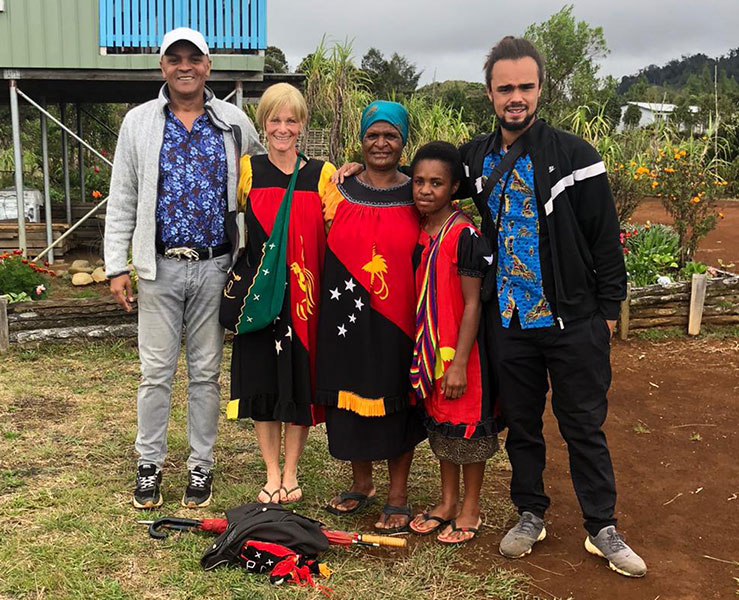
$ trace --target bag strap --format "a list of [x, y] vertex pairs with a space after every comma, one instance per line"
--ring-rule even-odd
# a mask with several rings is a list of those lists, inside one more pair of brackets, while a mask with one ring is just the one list
[[494, 187], [502, 177], [505, 172], [512, 168], [516, 161], [523, 153], [523, 146], [522, 137], [519, 137], [509, 148], [500, 162], [493, 169], [485, 184], [481, 193], [482, 200], [487, 202], [487, 199], [492, 192]]
[[[481, 195], [482, 201], [486, 203], [495, 186], [500, 180], [505, 172], [511, 170], [517, 160], [524, 152], [522, 135], [511, 145], [499, 163], [494, 167], [483, 188]], [[503, 198], [508, 179], [507, 180], [500, 198], [497, 215], [494, 240], [496, 247], [498, 234], [500, 227]]]

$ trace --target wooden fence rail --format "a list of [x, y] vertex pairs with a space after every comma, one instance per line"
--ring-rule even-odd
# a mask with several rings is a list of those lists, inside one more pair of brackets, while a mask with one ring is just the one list
[[[111, 297], [88, 299], [47, 300], [8, 304], [5, 298], [0, 296], [0, 352], [5, 351], [8, 344], [20, 344], [84, 338], [95, 339], [114, 337], [135, 337], [137, 333], [137, 312], [125, 313]], [[630, 289], [629, 303], [623, 306], [619, 323], [621, 334], [657, 327], [679, 327], [687, 330], [691, 312], [691, 282], [682, 282], [666, 286], [656, 285]], [[739, 324], [739, 276], [706, 279], [702, 317], [697, 324], [722, 325]]]

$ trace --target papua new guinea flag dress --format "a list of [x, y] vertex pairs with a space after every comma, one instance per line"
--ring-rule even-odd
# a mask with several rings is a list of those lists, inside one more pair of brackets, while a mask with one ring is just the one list
[[[227, 408], [227, 417], [231, 419], [248, 417], [260, 421], [279, 421], [308, 426], [323, 421], [323, 408], [315, 405], [315, 366], [322, 268], [326, 246], [325, 221], [334, 216], [330, 190], [336, 188], [328, 181], [335, 168], [330, 163], [310, 158], [299, 171], [293, 196], [288, 228], [287, 251], [287, 287], [281, 312], [272, 324], [261, 330], [234, 336], [231, 370], [231, 400]], [[245, 251], [239, 259], [247, 262], [246, 277], [253, 277], [253, 270], [259, 266], [262, 246], [268, 239], [290, 178], [273, 164], [266, 154], [242, 158], [238, 194], [240, 210], [244, 210], [248, 237]]]
[[394, 458], [413, 448], [426, 436], [420, 414], [410, 390], [409, 375], [415, 329], [415, 292], [412, 257], [419, 231], [419, 215], [412, 201], [410, 180], [396, 187], [381, 189], [370, 187], [353, 176], [337, 187], [340, 197], [328, 236], [322, 285], [320, 326], [318, 335], [317, 402], [326, 406], [326, 422], [330, 453], [337, 459], [362, 461]]

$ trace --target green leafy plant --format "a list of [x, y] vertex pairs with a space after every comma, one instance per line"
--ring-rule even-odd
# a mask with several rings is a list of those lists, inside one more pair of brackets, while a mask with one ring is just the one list
[[704, 263], [693, 261], [688, 261], [685, 265], [680, 271], [680, 278], [687, 280], [691, 279], [693, 274], [705, 274], [709, 268]]
[[648, 224], [644, 225], [627, 225], [621, 233], [621, 240], [623, 247], [627, 273], [630, 282], [636, 286], [643, 286], [656, 283], [659, 276], [664, 275], [676, 275], [678, 266], [679, 242], [677, 234], [669, 226], [658, 224]]
[[35, 263], [24, 258], [20, 249], [9, 254], [7, 253], [0, 254], [0, 295], [7, 295], [12, 303], [33, 299], [39, 299], [45, 296], [47, 292], [47, 282], [45, 275], [54, 275], [53, 271], [43, 267], [38, 267]]

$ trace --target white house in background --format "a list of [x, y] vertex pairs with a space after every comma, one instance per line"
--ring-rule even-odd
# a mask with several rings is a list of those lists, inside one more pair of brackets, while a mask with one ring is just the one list
[[[669, 103], [654, 103], [630, 101], [621, 107], [621, 116], [617, 131], [623, 131], [625, 127], [624, 120], [625, 113], [629, 105], [633, 105], [637, 107], [641, 113], [639, 122], [637, 127], [641, 128], [656, 122], [669, 120], [677, 105]], [[700, 110], [698, 106], [690, 105], [689, 109], [691, 113], [696, 114]], [[699, 124], [694, 127], [694, 132], [698, 133], [702, 132], [703, 126]]]

